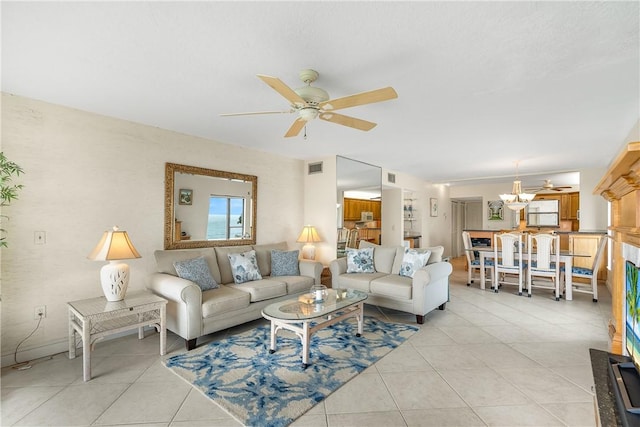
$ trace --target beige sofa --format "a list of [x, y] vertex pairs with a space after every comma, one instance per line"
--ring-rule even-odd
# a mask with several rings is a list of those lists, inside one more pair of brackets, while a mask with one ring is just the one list
[[[197, 338], [229, 327], [260, 318], [262, 309], [268, 304], [308, 292], [311, 286], [320, 283], [320, 278], [323, 267], [318, 261], [298, 260], [300, 276], [271, 276], [271, 250], [288, 251], [286, 242], [276, 244], [177, 250], [157, 250], [155, 254], [158, 272], [152, 274], [148, 286], [152, 292], [168, 300], [167, 309], [167, 328], [183, 338], [188, 350], [195, 348]], [[204, 257], [214, 280], [219, 284], [218, 288], [204, 291], [193, 281], [178, 277], [174, 263], [200, 257]], [[227, 255], [231, 253], [243, 253], [253, 249], [256, 253], [256, 257], [262, 280], [256, 280], [238, 284], [234, 283], [230, 262]]]
[[371, 244], [365, 241], [360, 241], [360, 248], [367, 247], [374, 247], [374, 265], [376, 272], [372, 273], [347, 273], [347, 257], [339, 258], [330, 263], [330, 267], [333, 288], [351, 288], [365, 292], [369, 295], [365, 303], [411, 313], [416, 315], [417, 323], [423, 324], [425, 315], [436, 308], [443, 310], [449, 298], [449, 276], [452, 272], [452, 267], [450, 263], [442, 260], [444, 250], [442, 246], [421, 249], [421, 251], [429, 250], [431, 254], [425, 266], [415, 272], [412, 278], [399, 275], [404, 255], [404, 246], [388, 247]]

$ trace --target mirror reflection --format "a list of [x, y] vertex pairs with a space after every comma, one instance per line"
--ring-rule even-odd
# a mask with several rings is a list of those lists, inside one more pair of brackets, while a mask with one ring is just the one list
[[346, 253], [346, 248], [357, 248], [360, 240], [366, 240], [377, 244], [381, 244], [381, 205], [382, 183], [382, 168], [348, 158], [337, 156], [336, 172], [337, 190], [337, 257], [343, 257]]
[[218, 246], [255, 244], [255, 237], [257, 181], [256, 176], [176, 164], [166, 163], [165, 175], [165, 249], [192, 248]]

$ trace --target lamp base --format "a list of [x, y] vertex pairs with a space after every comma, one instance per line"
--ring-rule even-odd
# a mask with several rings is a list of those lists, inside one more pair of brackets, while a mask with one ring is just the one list
[[100, 273], [101, 283], [104, 295], [108, 301], [120, 301], [124, 299], [129, 282], [129, 266], [125, 263], [118, 261], [110, 261], [110, 263], [103, 266]]
[[311, 244], [305, 244], [302, 249], [302, 258], [304, 259], [311, 260], [315, 260], [315, 246]]

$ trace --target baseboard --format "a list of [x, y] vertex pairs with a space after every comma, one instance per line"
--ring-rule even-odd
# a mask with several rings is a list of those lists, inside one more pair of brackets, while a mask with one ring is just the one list
[[64, 352], [68, 352], [68, 339], [62, 339], [49, 344], [37, 347], [24, 349], [25, 350], [20, 349], [14, 359], [15, 348], [8, 354], [2, 354], [1, 365], [2, 368], [14, 365], [16, 364], [15, 359], [17, 358], [18, 363], [23, 363], [50, 356]]
[[[65, 337], [48, 344], [42, 346], [31, 348], [20, 349], [17, 354], [18, 363], [21, 363], [33, 361], [37, 359], [48, 357], [61, 353], [68, 353], [68, 338]], [[16, 364], [14, 356], [15, 348], [13, 348], [10, 353], [2, 355], [1, 364], [2, 368], [11, 366]], [[137, 329], [135, 330], [129, 330], [117, 333], [103, 338], [104, 341], [120, 338], [121, 337], [138, 333]], [[76, 344], [81, 346], [81, 340], [78, 339]], [[144, 327], [145, 331], [152, 329], [154, 328]], [[81, 347], [78, 354], [81, 358]]]

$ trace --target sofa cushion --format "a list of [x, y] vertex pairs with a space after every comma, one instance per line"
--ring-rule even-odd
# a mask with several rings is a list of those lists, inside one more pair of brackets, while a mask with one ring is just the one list
[[225, 284], [234, 283], [230, 262], [227, 255], [231, 253], [240, 253], [248, 251], [253, 248], [250, 246], [232, 246], [228, 247], [215, 247], [215, 252], [217, 260], [220, 273], [220, 279], [219, 283]]
[[241, 253], [232, 253], [227, 255], [229, 259], [233, 277], [234, 283], [239, 284], [262, 279], [258, 266], [255, 251], [253, 250]]
[[217, 283], [221, 283], [221, 279], [215, 252], [212, 248], [208, 248], [204, 249], [194, 249], [172, 250], [157, 250], [153, 253], [156, 260], [158, 273], [159, 272], [178, 276], [174, 266], [174, 262], [187, 260], [203, 256], [207, 262], [211, 275]]
[[277, 276], [277, 280], [280, 280], [285, 282], [287, 286], [287, 294], [291, 295], [292, 294], [303, 292], [308, 292], [314, 284], [314, 278], [306, 276], [299, 276]]
[[296, 276], [300, 275], [299, 264], [299, 250], [289, 251], [271, 250], [271, 276]]
[[250, 303], [250, 294], [238, 290], [222, 284], [218, 289], [202, 292], [202, 314], [204, 318], [212, 317], [218, 315], [248, 307]]
[[211, 275], [208, 265], [204, 257], [201, 256], [196, 258], [188, 260], [174, 262], [175, 269], [179, 277], [185, 279], [195, 282], [203, 291], [218, 288], [218, 284]]
[[417, 250], [422, 251], [427, 251], [431, 252], [431, 254], [427, 262], [427, 265], [439, 262], [442, 262], [442, 259], [444, 251], [444, 247], [442, 246], [435, 246], [433, 247], [420, 248]]
[[412, 300], [412, 280], [407, 277], [396, 275], [386, 275], [382, 277], [374, 280], [370, 284], [370, 291], [377, 295], [408, 300]]
[[265, 276], [273, 275], [271, 272], [271, 267], [272, 263], [271, 258], [271, 252], [274, 250], [285, 251], [289, 250], [286, 242], [279, 242], [281, 243], [272, 244], [254, 245], [253, 248], [256, 252], [258, 267], [262, 275]]
[[396, 248], [395, 246], [396, 252], [396, 254], [394, 259], [394, 263], [392, 269], [391, 274], [398, 275], [400, 272], [400, 270], [402, 263], [404, 255], [404, 252], [406, 248], [403, 246], [397, 246]]
[[283, 296], [287, 294], [287, 286], [285, 282], [277, 279], [262, 279], [239, 284], [229, 285], [228, 286], [234, 289], [249, 293], [251, 302], [256, 302], [278, 297]]
[[363, 248], [372, 247], [374, 250], [374, 266], [376, 272], [392, 273], [393, 268], [394, 264], [394, 260], [396, 256], [397, 248], [395, 247], [383, 246], [372, 243], [365, 240], [361, 240], [358, 248]]
[[337, 277], [332, 277], [332, 283], [334, 288], [349, 288], [366, 292], [370, 292], [370, 282], [378, 278], [386, 276], [386, 273], [352, 273], [350, 274], [342, 274]]
[[347, 273], [374, 273], [375, 271], [373, 254], [375, 250], [370, 247], [369, 248], [357, 249], [347, 249]]
[[415, 272], [426, 265], [431, 253], [430, 251], [420, 251], [413, 249], [406, 248], [404, 252], [402, 264], [400, 270], [399, 275], [412, 278]]

